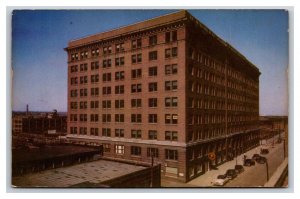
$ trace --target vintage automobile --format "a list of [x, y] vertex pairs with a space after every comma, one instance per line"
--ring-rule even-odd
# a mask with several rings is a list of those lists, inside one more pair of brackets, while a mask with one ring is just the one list
[[255, 165], [255, 161], [252, 159], [246, 159], [244, 162], [244, 166], [254, 166]]
[[260, 154], [268, 154], [269, 152], [269, 150], [268, 149], [264, 149], [262, 148], [260, 152]]
[[238, 174], [243, 172], [244, 170], [243, 166], [241, 165], [235, 165], [235, 170], [237, 174], [238, 172]]
[[261, 156], [260, 157], [256, 159], [256, 162], [260, 164], [265, 164], [267, 160], [265, 157]]
[[224, 175], [218, 175], [216, 179], [212, 182], [214, 186], [223, 186], [229, 181], [229, 177], [228, 179], [225, 173]]
[[237, 175], [236, 171], [234, 170], [236, 169], [228, 169], [226, 172], [226, 174], [227, 178], [231, 179], [231, 180], [235, 178]]

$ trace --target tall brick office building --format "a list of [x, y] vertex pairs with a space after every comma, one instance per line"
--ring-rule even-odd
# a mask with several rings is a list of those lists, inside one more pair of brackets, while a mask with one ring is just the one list
[[[151, 154], [153, 154], [155, 163], [162, 163], [162, 175], [171, 177], [183, 181], [187, 181], [206, 172], [213, 165], [218, 165], [259, 144], [259, 70], [242, 55], [212, 32], [186, 11], [180, 11], [175, 13], [166, 15], [124, 27], [75, 40], [70, 41], [66, 50], [68, 54], [68, 137], [70, 141], [103, 144], [106, 157], [134, 162], [151, 162]], [[209, 159], [207, 154], [212, 154], [216, 158]]]

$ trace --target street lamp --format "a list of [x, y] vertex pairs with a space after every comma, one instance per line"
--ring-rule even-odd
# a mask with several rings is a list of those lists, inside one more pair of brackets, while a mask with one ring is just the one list
[[269, 175], [268, 162], [266, 157], [265, 161], [266, 160], [265, 162], [266, 166], [267, 177], [267, 181], [269, 181]]

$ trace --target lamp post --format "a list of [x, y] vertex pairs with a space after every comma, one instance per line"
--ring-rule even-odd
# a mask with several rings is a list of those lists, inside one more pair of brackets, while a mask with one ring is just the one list
[[269, 180], [269, 172], [268, 165], [268, 161], [267, 158], [265, 163], [266, 165], [267, 179], [268, 182]]

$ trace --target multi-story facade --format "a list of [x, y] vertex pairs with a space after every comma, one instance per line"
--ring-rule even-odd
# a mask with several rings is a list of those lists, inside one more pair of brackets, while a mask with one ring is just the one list
[[259, 70], [237, 51], [218, 37], [185, 10], [121, 28], [75, 40], [70, 41], [66, 50], [68, 54], [68, 138], [73, 141], [103, 144], [105, 156], [115, 159], [120, 159], [135, 162], [150, 162], [153, 155], [155, 163], [162, 163], [162, 175], [172, 177], [182, 181], [187, 181], [207, 171], [211, 165], [217, 165], [250, 148], [259, 144], [258, 118], [259, 114]]

